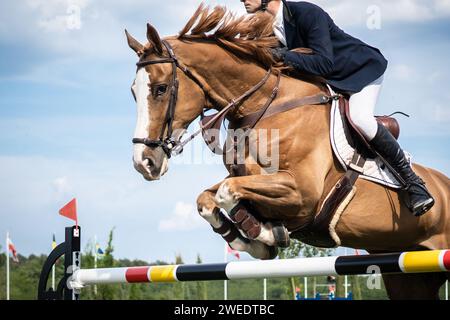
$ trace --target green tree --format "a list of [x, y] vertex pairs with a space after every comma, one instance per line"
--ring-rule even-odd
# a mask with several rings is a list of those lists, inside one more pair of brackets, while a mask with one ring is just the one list
[[[98, 262], [98, 268], [108, 268], [115, 267], [113, 254], [114, 250], [113, 244], [114, 234], [114, 227], [109, 233], [107, 245], [104, 252], [104, 256]], [[101, 300], [110, 300], [117, 299], [120, 295], [120, 286], [98, 285], [97, 290], [98, 293], [97, 298]]]
[[[206, 283], [201, 281], [197, 282], [196, 283], [196, 288], [197, 290], [196, 295], [196, 299], [199, 300], [206, 300], [208, 299], [208, 295]], [[198, 253], [196, 263], [198, 264], [202, 264], [202, 260], [199, 253]]]
[[[177, 298], [178, 299], [183, 300], [187, 299], [186, 290], [186, 284], [185, 282], [175, 283], [175, 291], [176, 289], [175, 295]], [[181, 254], [177, 253], [175, 257], [175, 265], [179, 265], [184, 264], [183, 258], [182, 258]]]

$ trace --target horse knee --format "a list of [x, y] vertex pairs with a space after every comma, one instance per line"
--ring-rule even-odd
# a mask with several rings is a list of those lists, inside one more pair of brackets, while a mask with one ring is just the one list
[[196, 201], [198, 210], [200, 211], [203, 207], [207, 207], [211, 209], [212, 208], [216, 207], [216, 203], [215, 202], [214, 197], [211, 193], [204, 191], [206, 192], [203, 192], [198, 196]]
[[218, 206], [222, 208], [229, 213], [231, 212], [234, 207], [238, 204], [240, 196], [235, 190], [233, 182], [229, 179], [226, 179], [220, 186], [215, 196], [215, 200], [216, 200]]
[[202, 192], [197, 199], [197, 209], [200, 215], [204, 219], [215, 228], [219, 228], [221, 226], [222, 222], [219, 216], [218, 212], [219, 208], [216, 205], [214, 198], [211, 194], [207, 192]]

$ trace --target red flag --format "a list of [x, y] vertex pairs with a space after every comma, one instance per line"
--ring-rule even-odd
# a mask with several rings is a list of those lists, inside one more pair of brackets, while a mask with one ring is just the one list
[[17, 251], [14, 245], [10, 239], [8, 237], [7, 241], [8, 239], [8, 248], [11, 253], [12, 253], [13, 261], [15, 262], [19, 262], [17, 254]]
[[76, 205], [76, 198], [74, 198], [62, 208], [60, 209], [59, 214], [68, 218], [75, 221], [76, 222], [76, 226], [78, 226], [77, 214]]
[[240, 259], [240, 255], [239, 252], [233, 249], [227, 244], [227, 253], [236, 256], [237, 259]]

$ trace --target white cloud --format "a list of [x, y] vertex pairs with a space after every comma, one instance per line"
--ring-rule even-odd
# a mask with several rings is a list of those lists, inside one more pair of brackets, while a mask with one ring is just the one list
[[[110, 1], [74, 0], [31, 0], [24, 2], [16, 1], [3, 5], [5, 10], [0, 15], [3, 24], [0, 28], [1, 37], [12, 41], [19, 39], [60, 54], [102, 57], [104, 59], [112, 59], [120, 57], [127, 53], [123, 32], [123, 27], [130, 27], [135, 30], [140, 26], [142, 33], [137, 35], [142, 37], [145, 33], [145, 22], [156, 22], [156, 26], [163, 35], [173, 34], [180, 29], [194, 11], [201, 1], [193, 0], [166, 2], [156, 0]], [[378, 0], [348, 1], [326, 0], [317, 0], [316, 3], [324, 7], [336, 20], [341, 25], [358, 25], [364, 28], [367, 17], [366, 11], [369, 5], [380, 6], [382, 21], [407, 21], [411, 22], [429, 20], [450, 15], [449, 0], [436, 0], [430, 3], [416, 0], [402, 0], [396, 1]], [[239, 1], [219, 0], [210, 0], [204, 2], [212, 6], [218, 4], [225, 5], [231, 10], [240, 14], [245, 14], [243, 6]], [[73, 8], [79, 8], [81, 28], [70, 28], [70, 20], [79, 13]], [[162, 14], [166, 17], [165, 22], [161, 23]]]
[[425, 1], [417, 0], [359, 0], [361, 1], [349, 0], [344, 1], [338, 0], [317, 0], [313, 2], [323, 7], [333, 18], [339, 25], [346, 26], [351, 26], [356, 25], [362, 27], [366, 25], [366, 21], [368, 17], [367, 10], [368, 6], [378, 6], [380, 10], [382, 22], [419, 22], [428, 21], [434, 19], [450, 17], [450, 0], [444, 0]]
[[89, 2], [88, 0], [48, 0], [44, 1], [40, 0], [28, 0], [27, 2], [28, 6], [36, 12], [37, 18], [37, 24], [43, 31], [50, 32], [65, 32], [73, 28], [72, 21], [80, 19], [80, 14], [87, 6]]
[[175, 206], [173, 214], [168, 218], [160, 221], [158, 231], [186, 231], [204, 227], [207, 226], [207, 222], [201, 218], [197, 211], [196, 207], [192, 203], [177, 202]]
[[[30, 0], [22, 1], [3, 2], [0, 6], [0, 42], [15, 44], [22, 48], [26, 44], [28, 49], [47, 53], [49, 64], [39, 68], [35, 65], [40, 61], [34, 61], [33, 68], [25, 75], [17, 74], [18, 80], [36, 79], [54, 64], [64, 60], [77, 61], [88, 58], [104, 61], [122, 61], [133, 56], [126, 45], [123, 29], [128, 28], [139, 39], [144, 40], [146, 22], [152, 22], [163, 36], [174, 34], [181, 28], [194, 11], [201, 1], [193, 0], [165, 2], [158, 0], [132, 0], [128, 1], [112, 0]], [[368, 7], [374, 5], [380, 7], [382, 21], [405, 21], [410, 22], [423, 21], [450, 16], [450, 0], [421, 1], [417, 0], [363, 0], [359, 1], [317, 0], [315, 2], [327, 10], [340, 26], [357, 26], [365, 28], [368, 17], [366, 12]], [[208, 0], [204, 2], [212, 6], [217, 4], [225, 5], [231, 10], [240, 14], [246, 13], [241, 2], [226, 0]], [[75, 13], [73, 8], [79, 8], [81, 28], [70, 28], [70, 22]], [[66, 78], [67, 85], [75, 85]], [[60, 78], [58, 74], [53, 79]]]
[[436, 3], [436, 10], [444, 14], [449, 15], [450, 15], [450, 0], [437, 0]]
[[60, 199], [62, 197], [68, 197], [69, 194], [73, 192], [73, 190], [66, 176], [62, 176], [64, 177], [59, 177], [54, 179], [52, 183], [55, 189], [56, 193], [60, 195]]

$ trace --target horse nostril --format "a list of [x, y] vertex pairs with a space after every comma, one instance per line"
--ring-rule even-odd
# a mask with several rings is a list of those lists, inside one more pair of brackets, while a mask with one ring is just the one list
[[156, 163], [152, 160], [154, 159], [148, 158], [144, 158], [144, 162], [148, 168], [153, 168], [155, 164]]

